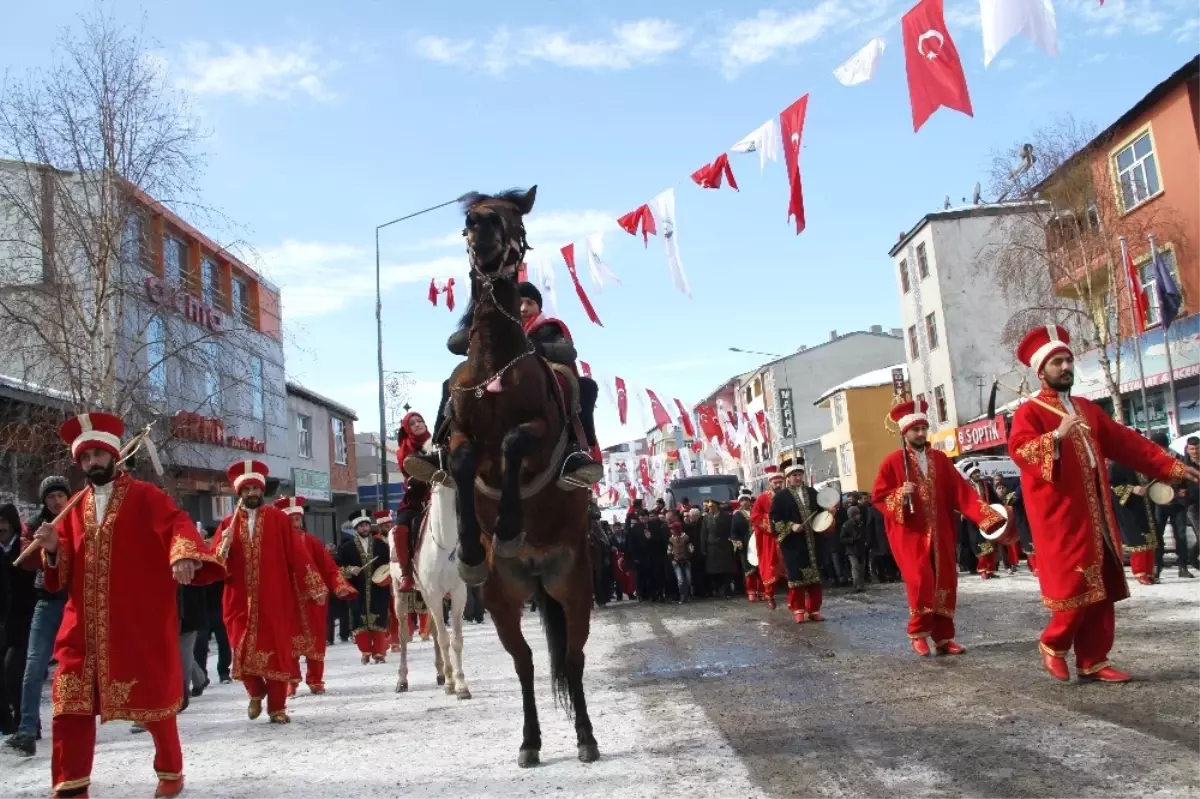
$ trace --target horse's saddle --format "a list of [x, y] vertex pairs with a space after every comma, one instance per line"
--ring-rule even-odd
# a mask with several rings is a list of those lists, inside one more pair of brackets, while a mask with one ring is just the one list
[[553, 378], [560, 411], [572, 426], [576, 441], [581, 447], [587, 447], [587, 437], [583, 430], [580, 414], [581, 409], [579, 380], [570, 366], [554, 363], [539, 357], [539, 361], [548, 368]]

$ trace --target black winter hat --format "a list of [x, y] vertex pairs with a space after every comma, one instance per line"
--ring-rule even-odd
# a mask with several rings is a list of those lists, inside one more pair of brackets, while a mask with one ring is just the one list
[[41, 483], [39, 493], [41, 502], [45, 504], [46, 498], [49, 493], [56, 491], [61, 491], [69, 497], [72, 493], [69, 482], [66, 477], [57, 475], [47, 476]]
[[518, 293], [521, 298], [530, 299], [538, 305], [539, 309], [543, 307], [543, 301], [541, 293], [535, 285], [529, 282], [521, 282], [518, 287]]

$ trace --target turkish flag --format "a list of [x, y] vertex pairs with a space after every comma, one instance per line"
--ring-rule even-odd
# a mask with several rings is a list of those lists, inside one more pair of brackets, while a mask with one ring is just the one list
[[729, 162], [728, 154], [723, 153], [714, 160], [692, 173], [691, 177], [696, 184], [705, 189], [720, 189], [723, 180], [727, 181], [730, 187], [735, 190], [739, 190]]
[[742, 425], [755, 440], [758, 440], [758, 434], [754, 426], [750, 423], [750, 418], [747, 412], [743, 411], [742, 414]]
[[770, 440], [765, 412], [764, 410], [757, 411], [755, 416], [758, 427], [762, 435], [762, 440], [765, 442]]
[[922, 0], [901, 18], [907, 74], [915, 133], [939, 107], [944, 106], [974, 116], [961, 60], [944, 20], [942, 0]]
[[676, 397], [674, 401], [680, 413], [680, 420], [685, 432], [688, 437], [695, 438], [695, 434], [690, 415], [686, 410], [681, 400]]
[[1145, 331], [1148, 311], [1148, 303], [1146, 292], [1141, 289], [1141, 281], [1139, 273], [1131, 258], [1128, 248], [1124, 248], [1124, 258], [1130, 290], [1133, 296], [1132, 311], [1134, 317], [1135, 331], [1138, 335]]
[[796, 234], [799, 235], [806, 227], [799, 162], [800, 149], [808, 99], [807, 93], [779, 114], [790, 192], [788, 210], [788, 220], [795, 218]]
[[651, 403], [652, 414], [657, 427], [661, 430], [671, 426], [671, 420], [663, 405], [653, 390], [647, 388], [646, 391]]
[[645, 243], [648, 248], [648, 235], [656, 233], [655, 220], [648, 204], [644, 204], [617, 219], [619, 226], [632, 235], [636, 236], [640, 228]]
[[560, 248], [565, 261], [577, 294], [590, 320], [597, 325], [603, 326], [596, 313], [578, 277], [574, 257], [574, 244], [570, 243]]
[[625, 425], [627, 421], [627, 412], [628, 406], [626, 385], [623, 379], [618, 376], [615, 379], [617, 398], [617, 405], [620, 424]]
[[639, 474], [642, 485], [648, 490], [652, 483], [649, 467], [649, 463], [647, 458], [643, 456], [639, 458]]
[[592, 377], [592, 373], [591, 368], [589, 363], [584, 361], [579, 362], [580, 369], [582, 376], [590, 378]]
[[717, 413], [715, 407], [708, 405], [697, 407], [697, 412], [701, 431], [706, 442], [714, 439], [719, 443], [724, 443], [724, 434], [717, 417]]

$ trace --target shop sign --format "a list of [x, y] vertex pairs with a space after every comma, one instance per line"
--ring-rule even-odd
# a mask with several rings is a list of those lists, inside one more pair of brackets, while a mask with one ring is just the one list
[[216, 418], [206, 417], [196, 413], [179, 411], [171, 419], [171, 434], [175, 438], [250, 452], [257, 454], [265, 454], [265, 443], [252, 436], [247, 437], [227, 435], [222, 421]]
[[908, 388], [905, 376], [905, 369], [901, 367], [892, 368], [892, 383], [894, 395], [901, 398], [908, 399]]
[[778, 390], [778, 398], [780, 413], [782, 439], [790, 439], [794, 438], [795, 432], [793, 401], [791, 388], [782, 388]]
[[950, 427], [942, 430], [930, 435], [928, 439], [929, 445], [933, 448], [939, 450], [948, 456], [953, 457], [959, 454], [956, 434], [957, 428]]
[[292, 480], [296, 496], [315, 501], [321, 501], [330, 502], [332, 497], [329, 472], [304, 469], [300, 468], [292, 468]]
[[147, 295], [150, 302], [161, 307], [173, 307], [189, 321], [216, 333], [224, 332], [226, 325], [225, 317], [222, 312], [196, 299], [178, 287], [156, 276], [150, 276], [145, 279]]
[[957, 427], [957, 447], [959, 454], [965, 454], [1002, 445], [1007, 442], [1007, 428], [1004, 416], [1000, 416], [991, 420], [984, 420]]
[[[1108, 350], [1110, 368], [1116, 373], [1118, 365], [1121, 377], [1120, 390], [1122, 394], [1139, 391], [1142, 385], [1137, 357], [1137, 349], [1141, 348], [1142, 360], [1141, 367], [1145, 375], [1145, 387], [1150, 388], [1166, 384], [1170, 377], [1164, 328], [1155, 327], [1136, 337], [1122, 338], [1119, 349], [1111, 344]], [[1175, 320], [1170, 330], [1170, 357], [1172, 370], [1177, 381], [1197, 376], [1200, 372], [1200, 313]], [[1099, 349], [1094, 349], [1076, 356], [1074, 394], [1093, 399], [1105, 398], [1110, 394], [1099, 360]]]

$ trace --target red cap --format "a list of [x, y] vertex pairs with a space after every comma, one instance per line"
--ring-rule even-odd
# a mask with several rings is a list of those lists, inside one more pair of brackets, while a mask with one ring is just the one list
[[928, 425], [928, 403], [923, 399], [911, 400], [896, 405], [889, 411], [889, 416], [897, 425], [902, 435], [915, 425]]
[[254, 484], [265, 490], [266, 486], [266, 479], [269, 473], [268, 465], [260, 461], [247, 459], [247, 460], [238, 461], [228, 467], [226, 472], [233, 485], [235, 492], [239, 492], [242, 486], [249, 484]]
[[118, 416], [102, 412], [93, 412], [77, 415], [70, 418], [60, 427], [59, 434], [63, 442], [70, 446], [73, 459], [77, 461], [81, 452], [88, 449], [98, 449], [109, 452], [114, 458], [120, 458], [121, 437], [124, 433], [124, 423]]
[[281, 497], [273, 503], [275, 507], [287, 514], [292, 514], [301, 515], [304, 513], [305, 499], [302, 497]]
[[1025, 337], [1017, 348], [1017, 357], [1023, 364], [1040, 372], [1045, 361], [1053, 354], [1063, 350], [1070, 351], [1070, 335], [1064, 327], [1057, 325], [1034, 328]]
[[379, 524], [391, 521], [392, 515], [390, 510], [383, 509], [385, 510], [377, 510], [373, 513], [374, 523]]

